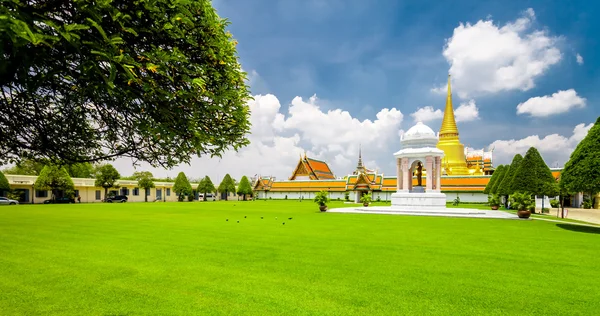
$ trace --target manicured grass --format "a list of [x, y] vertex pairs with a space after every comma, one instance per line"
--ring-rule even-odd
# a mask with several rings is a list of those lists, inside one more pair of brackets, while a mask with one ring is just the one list
[[[312, 314], [316, 315], [467, 314], [547, 314], [593, 314], [600, 309], [598, 254], [600, 250], [600, 229], [539, 221], [503, 220], [357, 214], [319, 213], [315, 204], [308, 201], [255, 201], [251, 202], [138, 203], [74, 205], [24, 205], [0, 208], [0, 315], [167, 315]], [[334, 202], [330, 207], [344, 207], [342, 202]]]

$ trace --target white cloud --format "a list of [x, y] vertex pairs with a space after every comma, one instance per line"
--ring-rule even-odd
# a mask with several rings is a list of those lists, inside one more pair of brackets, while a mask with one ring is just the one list
[[[479, 20], [476, 24], [462, 23], [454, 29], [452, 37], [448, 39], [443, 51], [444, 56], [451, 66], [449, 71], [452, 76], [454, 88], [460, 98], [466, 98], [478, 94], [495, 93], [500, 91], [517, 90], [527, 91], [535, 86], [535, 79], [539, 77], [553, 65], [558, 63], [562, 56], [557, 46], [558, 38], [549, 36], [545, 30], [532, 30], [532, 24], [535, 19], [535, 14], [532, 8], [524, 12], [523, 16], [502, 26], [494, 24], [492, 20]], [[445, 84], [440, 88], [432, 89], [440, 93], [445, 90]]]
[[583, 108], [586, 104], [586, 99], [580, 97], [574, 89], [567, 90], [561, 90], [555, 93], [550, 96], [548, 95], [540, 97], [533, 97], [522, 103], [518, 104], [517, 109], [517, 114], [529, 114], [535, 117], [545, 117], [562, 113], [564, 113], [577, 108]]
[[[398, 132], [404, 115], [395, 108], [389, 109], [385, 108], [378, 112], [374, 120], [359, 120], [351, 116], [349, 112], [337, 109], [324, 112], [319, 106], [320, 102], [315, 95], [306, 100], [298, 96], [292, 100], [286, 117], [282, 111], [280, 101], [273, 95], [256, 95], [250, 103], [252, 129], [249, 137], [251, 144], [237, 152], [226, 152], [222, 159], [205, 157], [192, 159], [191, 165], [180, 165], [170, 171], [151, 168], [144, 164], [140, 169], [151, 170], [155, 176], [166, 177], [175, 177], [178, 172], [183, 171], [190, 177], [197, 178], [209, 175], [217, 184], [227, 172], [237, 180], [243, 175], [252, 176], [259, 174], [265, 176], [271, 175], [281, 179], [288, 179], [300, 156], [306, 150], [309, 157], [326, 160], [337, 176], [344, 176], [352, 171], [357, 160], [359, 144], [362, 144], [363, 157], [375, 158], [373, 154], [389, 148], [390, 144], [399, 146]], [[133, 173], [130, 159], [119, 159], [113, 164], [124, 176]], [[370, 169], [376, 165], [368, 165]]]
[[553, 167], [557, 166], [562, 167], [568, 160], [570, 155], [577, 145], [587, 134], [593, 123], [587, 124], [581, 123], [574, 128], [572, 136], [565, 136], [557, 134], [551, 134], [542, 138], [538, 135], [533, 135], [517, 140], [513, 139], [509, 140], [497, 140], [490, 144], [489, 148], [494, 150], [494, 165], [505, 164], [509, 164], [514, 156], [517, 154], [525, 155], [526, 151], [531, 147], [535, 147], [540, 153], [549, 167]]
[[456, 122], [462, 122], [473, 121], [479, 119], [479, 110], [474, 100], [470, 100], [466, 103], [462, 103], [454, 112]]
[[[462, 122], [473, 121], [479, 119], [479, 110], [474, 100], [471, 100], [462, 104], [454, 110], [455, 118], [456, 122]], [[444, 112], [440, 109], [435, 109], [430, 106], [425, 106], [410, 114], [413, 118], [415, 122], [421, 121], [422, 122], [426, 122], [443, 118]]]
[[414, 113], [410, 114], [413, 118], [415, 122], [421, 121], [422, 122], [433, 121], [431, 120], [441, 119], [443, 116], [443, 112], [439, 109], [435, 110], [430, 106], [425, 106], [427, 107], [420, 108], [416, 111]]
[[579, 65], [583, 65], [584, 64], [584, 60], [582, 56], [580, 54], [576, 54], [576, 60]]

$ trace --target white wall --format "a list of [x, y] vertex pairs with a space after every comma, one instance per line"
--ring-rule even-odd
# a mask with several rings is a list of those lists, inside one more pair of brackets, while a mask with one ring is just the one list
[[488, 199], [488, 195], [481, 193], [459, 192], [461, 193], [451, 192], [447, 192], [449, 193], [441, 192], [445, 194], [446, 194], [446, 201], [449, 202], [453, 202], [455, 198], [456, 200], [457, 195], [460, 199], [460, 203], [467, 203], [472, 202], [479, 203], [483, 202], [487, 203]]
[[[288, 200], [293, 199], [299, 199], [302, 197], [305, 199], [314, 199], [316, 192], [303, 192], [295, 191], [297, 192], [287, 191], [266, 191], [268, 192], [263, 191], [259, 191], [257, 195], [259, 199], [285, 199], [286, 195]], [[329, 198], [334, 200], [338, 198], [343, 201], [344, 197], [344, 192], [329, 192]]]

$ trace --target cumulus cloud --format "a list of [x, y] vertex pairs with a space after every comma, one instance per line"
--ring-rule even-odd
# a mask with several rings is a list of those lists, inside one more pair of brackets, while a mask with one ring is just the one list
[[[479, 110], [474, 100], [470, 100], [466, 103], [462, 103], [459, 107], [454, 110], [455, 118], [456, 122], [462, 122], [473, 121], [479, 119]], [[421, 121], [422, 122], [426, 122], [441, 119], [443, 118], [444, 112], [440, 109], [435, 109], [430, 106], [425, 106], [427, 107], [420, 108], [416, 111], [410, 114], [413, 118], [415, 122]]]
[[462, 122], [473, 121], [479, 119], [479, 110], [474, 100], [471, 99], [467, 102], [460, 105], [455, 111], [455, 118], [456, 122]]
[[576, 60], [579, 65], [583, 65], [584, 61], [583, 57], [579, 54], [576, 54]]
[[[385, 108], [377, 113], [375, 119], [360, 120], [352, 116], [349, 112], [338, 109], [325, 111], [321, 109], [319, 100], [315, 95], [306, 100], [300, 97], [295, 97], [285, 112], [278, 98], [272, 94], [254, 96], [254, 100], [248, 102], [251, 112], [251, 132], [248, 136], [252, 144], [238, 152], [226, 152], [222, 159], [205, 157], [192, 159], [191, 164], [178, 166], [170, 171], [151, 168], [147, 165], [142, 165], [140, 169], [152, 171], [154, 175], [162, 177], [169, 176], [174, 178], [179, 171], [185, 172], [189, 177], [198, 178], [208, 175], [217, 183], [228, 173], [238, 180], [242, 175], [253, 176], [257, 174], [265, 176], [275, 176], [279, 179], [285, 179], [290, 176], [301, 154], [306, 151], [308, 156], [327, 161], [337, 176], [344, 176], [352, 171], [357, 160], [359, 144], [362, 144], [363, 157], [369, 156], [369, 152], [380, 152], [393, 144], [399, 146], [398, 132], [404, 115], [395, 108]], [[134, 172], [130, 159], [119, 159], [113, 164], [124, 176]], [[369, 168], [377, 168], [375, 161], [367, 161]]]
[[[451, 66], [449, 71], [454, 81], [454, 88], [460, 98], [467, 98], [474, 95], [513, 90], [527, 91], [535, 86], [535, 79], [541, 76], [553, 65], [557, 64], [561, 59], [561, 53], [557, 46], [559, 38], [548, 35], [547, 31], [532, 29], [532, 24], [535, 19], [535, 13], [533, 9], [527, 9], [520, 18], [502, 25], [495, 24], [491, 19], [480, 20], [474, 24], [466, 23], [461, 23], [454, 29], [452, 37], [448, 39], [443, 51], [443, 55]], [[445, 85], [439, 88], [435, 88], [434, 91], [444, 92]]]
[[441, 119], [443, 116], [443, 112], [439, 109], [435, 110], [430, 106], [425, 106], [427, 107], [420, 108], [416, 111], [411, 114], [410, 114], [413, 118], [415, 122], [421, 121], [422, 122], [426, 122], [438, 119]]
[[517, 140], [513, 139], [509, 140], [497, 140], [490, 144], [489, 148], [494, 150], [494, 164], [510, 164], [514, 155], [519, 154], [524, 155], [530, 147], [535, 147], [540, 153], [549, 167], [563, 166], [568, 160], [570, 155], [577, 145], [587, 134], [593, 123], [587, 124], [581, 123], [574, 127], [572, 135], [566, 136], [555, 134], [548, 135], [542, 138], [538, 135], [533, 135]]
[[534, 117], [547, 117], [553, 115], [564, 113], [577, 108], [583, 108], [586, 104], [586, 99], [578, 96], [576, 91], [573, 88], [568, 90], [561, 90], [553, 94], [540, 97], [533, 97], [522, 103], [518, 104], [517, 109], [517, 114], [528, 114]]

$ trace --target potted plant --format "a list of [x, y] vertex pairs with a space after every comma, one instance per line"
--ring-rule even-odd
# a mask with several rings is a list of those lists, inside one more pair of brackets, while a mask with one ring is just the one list
[[529, 193], [525, 192], [518, 192], [511, 195], [510, 200], [511, 198], [511, 205], [513, 205], [518, 209], [517, 214], [519, 218], [529, 218], [531, 214], [531, 208], [535, 209], [535, 204]]
[[371, 203], [372, 199], [370, 192], [369, 194], [365, 194], [360, 198], [360, 202], [364, 204], [363, 205], [364, 207], [368, 207], [369, 203]]
[[488, 197], [488, 203], [490, 206], [492, 210], [498, 210], [500, 205], [500, 198], [498, 194], [490, 194]]
[[326, 204], [329, 202], [328, 193], [327, 191], [319, 191], [321, 192], [317, 192], [314, 199], [314, 202], [318, 204], [321, 212], [325, 212], [327, 209], [327, 208]]

